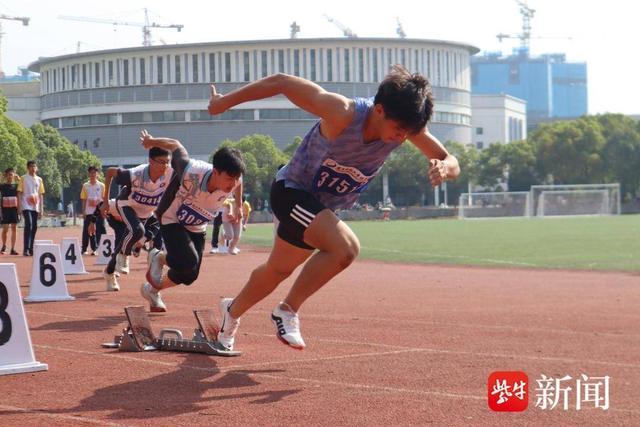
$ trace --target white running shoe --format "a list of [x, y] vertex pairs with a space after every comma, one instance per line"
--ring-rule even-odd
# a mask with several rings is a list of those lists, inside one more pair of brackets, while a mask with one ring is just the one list
[[234, 249], [229, 249], [229, 252], [228, 253], [232, 255], [238, 255], [240, 252], [241, 251], [237, 248], [232, 248]]
[[233, 302], [233, 298], [222, 298], [219, 303], [219, 307], [222, 321], [221, 327], [217, 337], [219, 343], [225, 347], [229, 351], [233, 350], [235, 338], [240, 322], [240, 318], [236, 319], [229, 314], [229, 310]]
[[152, 285], [148, 283], [144, 283], [140, 288], [140, 292], [143, 298], [144, 298], [149, 302], [150, 306], [150, 312], [167, 312], [166, 305], [165, 305], [159, 292]]
[[271, 315], [271, 318], [277, 330], [276, 335], [279, 340], [285, 344], [302, 351], [305, 347], [305, 343], [300, 332], [300, 324], [298, 314], [292, 311], [288, 305], [282, 302], [276, 306]]
[[147, 252], [147, 265], [149, 266], [151, 265], [151, 261], [156, 252], [159, 252], [159, 250], [153, 247]]
[[217, 247], [212, 247], [209, 252], [211, 254], [217, 254], [219, 251]]
[[114, 272], [115, 273], [110, 274], [105, 271], [103, 271], [103, 276], [106, 281], [106, 290], [109, 291], [119, 291], [120, 289], [117, 279], [118, 275]]
[[228, 254], [228, 247], [226, 246], [222, 246], [220, 247], [219, 248], [219, 253], [222, 254]]
[[121, 273], [125, 274], [129, 274], [130, 271], [129, 266], [129, 258], [123, 254], [120, 253], [116, 255], [116, 270]]
[[146, 280], [156, 288], [159, 288], [162, 280], [163, 265], [160, 262], [159, 254], [162, 252], [154, 248], [150, 251], [148, 260], [149, 262], [149, 266], [146, 275]]

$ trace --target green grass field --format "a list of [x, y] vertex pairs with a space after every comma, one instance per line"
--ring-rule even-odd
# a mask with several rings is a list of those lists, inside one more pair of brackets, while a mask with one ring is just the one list
[[[640, 215], [623, 215], [625, 216], [528, 219], [492, 219], [470, 220], [444, 219], [405, 221], [357, 221], [349, 223], [361, 241], [361, 258], [398, 262], [479, 265], [488, 266], [640, 271]], [[262, 246], [272, 246], [273, 228], [271, 224], [252, 224], [242, 238], [242, 242]]]

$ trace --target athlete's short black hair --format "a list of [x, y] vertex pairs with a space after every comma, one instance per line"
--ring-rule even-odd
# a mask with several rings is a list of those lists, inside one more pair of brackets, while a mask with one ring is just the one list
[[11, 172], [15, 172], [15, 169], [13, 167], [9, 167], [4, 170], [4, 174], [7, 174]]
[[419, 73], [410, 74], [402, 65], [394, 65], [391, 71], [380, 84], [373, 103], [382, 105], [387, 118], [397, 121], [400, 125], [412, 134], [416, 134], [425, 126], [432, 116], [434, 103], [430, 85], [427, 79]]
[[89, 166], [87, 170], [89, 174], [90, 173], [94, 171], [98, 172], [98, 168], [92, 165], [93, 166]]
[[219, 172], [224, 172], [233, 177], [238, 177], [245, 173], [245, 164], [241, 153], [238, 149], [229, 147], [222, 147], [216, 151], [213, 157], [213, 167]]
[[33, 165], [36, 166], [37, 166], [37, 162], [34, 160], [29, 160], [27, 163], [27, 168]]
[[154, 159], [158, 157], [167, 156], [171, 155], [169, 151], [165, 149], [157, 147], [152, 147], [149, 151], [149, 155], [148, 153], [149, 158]]

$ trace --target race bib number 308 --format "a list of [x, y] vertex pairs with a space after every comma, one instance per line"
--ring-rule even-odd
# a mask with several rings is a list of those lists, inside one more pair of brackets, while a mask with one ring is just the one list
[[188, 205], [182, 204], [177, 211], [177, 218], [179, 223], [183, 225], [190, 226], [196, 226], [204, 224], [210, 221], [211, 219], [199, 212], [198, 212]]
[[337, 196], [344, 195], [355, 192], [360, 193], [365, 190], [369, 182], [375, 175], [368, 176], [364, 174], [356, 168], [341, 165], [330, 159], [325, 160], [315, 176], [313, 182], [313, 187], [315, 192], [326, 192]]

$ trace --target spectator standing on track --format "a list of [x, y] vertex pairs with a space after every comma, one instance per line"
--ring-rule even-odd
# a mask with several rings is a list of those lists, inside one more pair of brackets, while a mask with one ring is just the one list
[[30, 159], [27, 164], [28, 173], [22, 176], [18, 184], [18, 211], [22, 211], [24, 221], [23, 256], [33, 256], [33, 246], [37, 230], [37, 222], [42, 216], [44, 212], [44, 202], [43, 197], [45, 190], [42, 178], [36, 174], [38, 169], [36, 161]]
[[103, 217], [97, 217], [93, 234], [89, 234], [89, 226], [91, 222], [89, 217], [94, 215], [98, 206], [103, 200], [105, 189], [105, 185], [98, 180], [98, 170], [94, 165], [88, 168], [89, 181], [85, 182], [82, 187], [80, 196], [84, 218], [83, 224], [81, 245], [83, 255], [88, 255], [87, 248], [91, 247], [91, 255], [95, 255], [100, 239], [101, 235], [106, 233]]
[[5, 254], [7, 250], [6, 242], [9, 229], [11, 230], [11, 246], [10, 255], [19, 255], [15, 248], [17, 230], [17, 224], [20, 220], [18, 211], [17, 176], [13, 167], [9, 167], [4, 172], [4, 181], [0, 186], [1, 204], [2, 246], [0, 250], [0, 254]]

